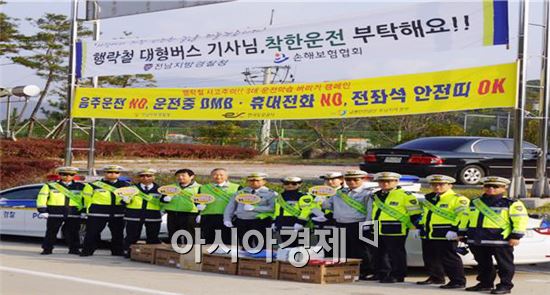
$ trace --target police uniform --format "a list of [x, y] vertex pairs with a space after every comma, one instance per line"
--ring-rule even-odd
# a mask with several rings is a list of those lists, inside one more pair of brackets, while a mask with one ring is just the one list
[[[388, 283], [403, 282], [406, 275], [407, 266], [405, 244], [409, 229], [415, 228], [420, 220], [422, 212], [418, 201], [415, 196], [399, 187], [387, 191], [383, 190], [376, 191], [372, 197], [373, 203], [372, 220], [378, 224], [378, 245], [375, 256], [375, 269], [377, 273], [370, 280], [380, 280], [381, 283]], [[382, 172], [375, 175], [375, 181], [387, 180], [392, 181], [397, 181], [401, 178], [399, 174], [390, 172]]]
[[[458, 229], [464, 226], [468, 219], [469, 199], [461, 195], [455, 193], [452, 189], [448, 190], [440, 194], [433, 192], [426, 195], [425, 199], [422, 203], [423, 211], [420, 230], [420, 235], [422, 239], [422, 251], [424, 264], [430, 275], [428, 279], [417, 283], [422, 285], [433, 284], [445, 284], [445, 275], [449, 276], [450, 282], [440, 287], [446, 289], [464, 288], [466, 283], [463, 264], [461, 259], [456, 252], [458, 243], [457, 238]], [[426, 178], [430, 184], [451, 184], [455, 182], [454, 178], [444, 175], [431, 175]]]
[[[160, 199], [161, 195], [158, 191], [159, 185], [154, 182], [148, 185], [141, 183], [134, 184], [139, 191], [136, 195], [129, 197], [129, 200], [121, 200], [126, 206], [124, 219], [126, 224], [125, 228], [126, 234], [124, 244], [127, 257], [130, 257], [130, 246], [136, 243], [140, 238], [143, 227], [145, 226], [147, 244], [160, 244], [159, 234], [161, 225]], [[153, 176], [156, 172], [152, 169], [145, 169], [138, 172], [138, 176], [147, 175]]]
[[[111, 253], [115, 256], [124, 256], [123, 243], [124, 219], [125, 205], [121, 202], [122, 198], [113, 193], [115, 189], [130, 186], [132, 185], [125, 181], [117, 180], [113, 182], [103, 179], [101, 180], [86, 184], [82, 192], [87, 209], [86, 233], [81, 256], [91, 256], [97, 248], [98, 243], [101, 237], [101, 233], [107, 225], [111, 233]], [[116, 165], [110, 165], [103, 168], [105, 172], [121, 172], [123, 168]]]
[[[313, 224], [318, 228], [322, 228], [334, 226], [335, 222], [333, 217], [333, 213], [329, 209], [325, 209], [324, 212], [324, 216], [327, 220], [322, 222], [314, 220], [313, 219]], [[344, 180], [344, 174], [340, 172], [329, 172], [325, 174], [320, 176], [320, 178], [326, 181], [330, 179], [341, 178], [343, 182]], [[339, 187], [332, 187], [337, 190], [344, 188], [344, 183]], [[322, 202], [320, 202], [318, 206], [322, 206]]]
[[[58, 181], [45, 184], [38, 193], [37, 200], [37, 209], [39, 213], [39, 217], [47, 218], [46, 231], [42, 246], [43, 250], [41, 254], [51, 254], [56, 240], [58, 231], [61, 227], [67, 244], [69, 248], [69, 254], [80, 254], [79, 249], [80, 244], [79, 237], [79, 231], [81, 223], [81, 213], [84, 206], [81, 192], [84, 188], [84, 184], [73, 181], [69, 183], [65, 183], [60, 180]], [[61, 167], [55, 170], [60, 174], [69, 174], [74, 176], [78, 172], [78, 168], [70, 167]]]
[[[478, 284], [472, 287], [466, 288], [467, 291], [487, 291], [492, 289], [496, 275], [495, 269], [493, 265], [493, 256], [497, 263], [500, 282], [490, 293], [495, 294], [502, 294], [509, 293], [513, 286], [512, 280], [515, 270], [514, 264], [513, 247], [509, 245], [509, 240], [519, 240], [525, 235], [528, 219], [527, 210], [521, 201], [507, 198], [502, 195], [484, 195], [473, 200], [470, 205], [469, 217], [467, 225], [458, 235], [465, 236], [470, 249], [478, 265]], [[511, 181], [505, 178], [489, 176], [482, 179], [483, 185], [493, 185], [507, 187]]]
[[224, 244], [229, 245], [231, 244], [231, 229], [225, 226], [224, 225], [224, 212], [231, 199], [242, 187], [238, 184], [227, 181], [219, 184], [212, 183], [201, 185], [198, 191], [201, 194], [207, 194], [214, 197], [214, 201], [206, 205], [204, 209], [200, 211], [200, 223], [201, 233], [207, 245], [215, 242], [215, 235], [216, 231], [221, 232], [222, 240]]
[[[272, 218], [274, 213], [276, 198], [278, 194], [274, 191], [264, 186], [257, 189], [254, 189], [250, 187], [246, 187], [239, 191], [232, 197], [224, 211], [224, 223], [228, 225], [234, 220], [234, 224], [237, 229], [239, 244], [243, 246], [243, 237], [245, 233], [251, 230], [256, 230], [260, 232], [264, 239], [264, 249], [266, 245], [266, 231], [271, 228]], [[247, 205], [238, 202], [234, 199], [241, 194], [254, 194], [261, 198], [258, 203], [254, 204], [252, 210], [247, 210]], [[252, 173], [246, 179], [251, 180], [255, 179], [262, 180], [268, 176], [263, 173]], [[251, 236], [249, 244], [252, 247], [256, 247], [260, 242], [253, 236]]]
[[181, 189], [180, 193], [174, 196], [161, 196], [161, 209], [167, 213], [167, 228], [170, 240], [176, 231], [180, 230], [184, 230], [194, 235], [194, 229], [196, 226], [196, 218], [198, 214], [198, 210], [192, 198], [196, 194], [197, 194], [201, 185], [193, 180], [188, 185], [182, 185], [181, 183], [173, 184]]
[[[361, 268], [360, 268], [362, 277], [365, 277], [370, 268], [369, 258], [367, 254], [367, 248], [366, 244], [359, 240], [360, 234], [360, 223], [364, 222], [371, 219], [372, 209], [372, 199], [370, 198], [373, 192], [372, 188], [360, 187], [353, 189], [345, 187], [337, 191], [337, 194], [326, 199], [323, 203], [323, 208], [332, 211], [336, 227], [342, 229], [346, 229], [346, 256], [350, 258], [362, 259]], [[365, 178], [367, 173], [360, 170], [352, 170], [345, 173], [343, 178]]]
[[[279, 231], [280, 244], [287, 242], [291, 238], [291, 234], [285, 234], [280, 230], [290, 230], [299, 231], [303, 229], [308, 223], [311, 210], [314, 205], [314, 197], [308, 194], [299, 191], [299, 187], [297, 185], [294, 190], [286, 190], [276, 197], [274, 220], [274, 228]], [[281, 180], [284, 184], [286, 182], [300, 184], [302, 183], [302, 179], [298, 177], [287, 177]], [[299, 246], [299, 239], [297, 238], [285, 247], [295, 247]]]

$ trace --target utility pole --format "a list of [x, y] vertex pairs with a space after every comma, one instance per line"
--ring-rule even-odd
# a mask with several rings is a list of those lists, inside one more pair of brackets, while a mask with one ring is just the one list
[[539, 143], [540, 153], [537, 161], [536, 180], [533, 184], [532, 191], [532, 197], [550, 197], [550, 187], [546, 170], [547, 168], [548, 142], [549, 107], [550, 95], [550, 73], [548, 63], [549, 54], [550, 28], [550, 5], [548, 0], [545, 0], [543, 10], [543, 34], [542, 65], [541, 74], [540, 103]]
[[511, 198], [523, 198], [527, 197], [525, 182], [523, 175], [523, 139], [525, 112], [525, 100], [527, 84], [526, 61], [528, 42], [528, 27], [529, 9], [528, 0], [520, 1], [519, 29], [518, 52], [518, 80], [519, 86], [517, 90], [515, 114], [514, 131], [513, 162], [512, 181], [510, 189]]
[[70, 47], [69, 64], [70, 72], [68, 76], [68, 85], [69, 87], [67, 93], [67, 125], [65, 143], [65, 157], [64, 162], [65, 166], [70, 166], [72, 163], [72, 147], [73, 125], [73, 120], [71, 111], [74, 93], [76, 82], [76, 45], [78, 26], [77, 20], [78, 12], [78, 0], [72, 0], [71, 19], [71, 26]]
[[[262, 151], [262, 155], [269, 155], [269, 148], [271, 137], [271, 120], [262, 120], [261, 124], [260, 137], [260, 151]], [[272, 83], [272, 74], [271, 67], [264, 67], [264, 72], [263, 83], [264, 85], [268, 85]]]

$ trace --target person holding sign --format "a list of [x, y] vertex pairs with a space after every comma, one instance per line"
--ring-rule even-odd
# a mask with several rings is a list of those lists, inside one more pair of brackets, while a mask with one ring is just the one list
[[91, 256], [96, 249], [103, 229], [108, 225], [112, 237], [111, 244], [111, 253], [115, 256], [124, 256], [123, 244], [124, 218], [125, 207], [120, 196], [115, 194], [116, 189], [131, 186], [129, 182], [118, 180], [123, 167], [116, 165], [109, 165], [104, 168], [104, 176], [101, 180], [86, 184], [82, 192], [87, 209], [86, 233], [83, 245], [81, 256]]
[[126, 195], [122, 194], [122, 202], [127, 205], [124, 219], [126, 222], [126, 236], [124, 241], [124, 245], [126, 253], [126, 257], [130, 258], [130, 246], [139, 240], [143, 227], [145, 226], [147, 244], [159, 244], [160, 240], [158, 236], [160, 231], [161, 224], [160, 201], [159, 185], [154, 182], [156, 170], [152, 169], [143, 169], [138, 172], [138, 183], [134, 185], [137, 190], [132, 194]]
[[232, 219], [236, 216], [235, 225], [237, 228], [239, 240], [239, 244], [243, 246], [243, 237], [245, 233], [251, 230], [259, 231], [264, 240], [264, 244], [260, 245], [258, 239], [253, 236], [249, 245], [254, 248], [262, 245], [265, 250], [266, 243], [265, 236], [267, 230], [271, 228], [272, 217], [274, 213], [275, 201], [278, 194], [265, 186], [267, 174], [261, 173], [253, 173], [246, 177], [248, 186], [237, 192], [231, 199], [224, 212], [224, 225], [229, 228], [233, 227]]
[[[464, 227], [468, 219], [469, 199], [461, 195], [455, 193], [452, 189], [452, 184], [456, 181], [452, 177], [444, 175], [431, 175], [426, 178], [432, 188], [432, 192], [425, 195], [425, 200], [421, 203], [423, 208], [423, 213], [421, 222], [420, 235], [422, 239], [422, 251], [424, 264], [429, 273], [429, 277], [425, 280], [416, 283], [422, 285], [437, 284], [441, 284], [443, 289], [451, 289], [464, 288], [466, 281], [463, 264], [461, 259], [456, 252], [458, 243], [457, 240], [458, 227]], [[445, 285], [445, 274], [449, 277], [450, 282]]]
[[[459, 239], [466, 240], [478, 265], [478, 284], [464, 290], [469, 291], [491, 291], [491, 294], [505, 294], [510, 293], [513, 286], [512, 280], [515, 271], [513, 251], [525, 234], [528, 221], [527, 211], [523, 203], [519, 200], [514, 200], [503, 196], [510, 182], [507, 178], [489, 176], [482, 179], [484, 195], [471, 201], [469, 211], [469, 218], [466, 228], [459, 230]], [[500, 283], [493, 289], [496, 273], [493, 263], [493, 256], [497, 263]]]
[[74, 176], [78, 173], [78, 168], [72, 167], [60, 167], [55, 170], [61, 179], [56, 182], [51, 182], [43, 185], [37, 196], [37, 209], [39, 213], [38, 217], [47, 219], [45, 236], [42, 245], [42, 255], [48, 255], [52, 253], [59, 229], [63, 226], [62, 230], [67, 244], [69, 248], [69, 254], [80, 254], [79, 248], [80, 244], [79, 237], [79, 231], [81, 223], [81, 214], [83, 207], [82, 191], [85, 185], [74, 181]]
[[361, 170], [352, 170], [346, 172], [344, 175], [347, 187], [337, 190], [335, 195], [327, 199], [323, 203], [323, 208], [332, 211], [335, 221], [335, 226], [346, 230], [345, 246], [347, 257], [352, 258], [362, 259], [360, 270], [360, 279], [366, 277], [369, 267], [366, 244], [362, 243], [359, 239], [360, 235], [360, 223], [370, 219], [372, 207], [372, 201], [370, 197], [372, 194], [372, 190], [364, 186], [364, 180], [368, 174]]
[[[344, 174], [340, 172], [329, 172], [319, 177], [324, 180], [324, 185], [332, 188], [336, 190], [339, 190], [345, 187]], [[316, 227], [321, 228], [334, 225], [333, 213], [328, 209], [323, 212], [324, 216], [322, 218], [318, 216], [313, 217], [312, 220]], [[324, 199], [323, 197], [317, 199], [319, 206], [322, 206]], [[330, 197], [329, 195], [325, 197]]]
[[[284, 192], [277, 196], [275, 205], [274, 224], [275, 230], [289, 230], [300, 231], [305, 227], [309, 219], [311, 213], [311, 209], [314, 204], [314, 197], [308, 194], [303, 193], [299, 191], [302, 183], [302, 179], [298, 177], [287, 177], [282, 180]], [[280, 233], [281, 244], [287, 242], [292, 236]], [[298, 247], [298, 239], [294, 239], [287, 247]]]
[[422, 212], [419, 202], [413, 194], [404, 190], [397, 185], [401, 175], [393, 172], [381, 172], [375, 175], [375, 179], [378, 183], [380, 190], [374, 193], [372, 197], [373, 203], [372, 220], [378, 224], [378, 246], [375, 251], [375, 269], [377, 273], [366, 280], [378, 280], [382, 283], [389, 283], [404, 282], [407, 268], [405, 244], [409, 229], [413, 229], [417, 228], [420, 221]]
[[174, 173], [178, 183], [162, 187], [158, 190], [164, 196], [161, 198], [162, 208], [167, 214], [167, 227], [170, 241], [177, 230], [185, 230], [194, 236], [194, 229], [196, 226], [196, 220], [198, 216], [198, 211], [193, 200], [193, 196], [198, 193], [200, 185], [194, 180], [195, 174], [191, 169], [179, 169]]
[[234, 183], [228, 181], [228, 174], [226, 169], [222, 168], [216, 168], [211, 171], [210, 175], [212, 180], [211, 183], [201, 185], [198, 191], [201, 196], [195, 202], [199, 211], [201, 233], [207, 244], [213, 244], [215, 240], [215, 235], [216, 231], [221, 232], [222, 242], [227, 245], [231, 245], [231, 233], [230, 228], [224, 226], [224, 210], [234, 194], [243, 188], [238, 184]]

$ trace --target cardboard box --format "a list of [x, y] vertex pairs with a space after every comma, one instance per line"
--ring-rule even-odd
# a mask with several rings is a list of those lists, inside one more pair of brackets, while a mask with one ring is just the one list
[[348, 259], [346, 263], [330, 264], [331, 259], [327, 259], [327, 264], [309, 264], [301, 268], [296, 267], [287, 262], [279, 262], [279, 280], [285, 280], [320, 284], [337, 283], [344, 283], [357, 281], [359, 277], [359, 268], [361, 260], [359, 259]]
[[[195, 247], [199, 246], [200, 245], [195, 245], [191, 250], [191, 251], [185, 254], [181, 254], [180, 257], [179, 263], [181, 269], [186, 270], [198, 271], [202, 271], [202, 263], [196, 263], [196, 251]], [[201, 260], [199, 261], [202, 261], [202, 256], [204, 252], [208, 249], [203, 246], [199, 254], [201, 256]]]
[[221, 273], [224, 274], [236, 275], [238, 270], [238, 263], [231, 263], [231, 255], [222, 255], [203, 253], [202, 264], [202, 271], [207, 272]]
[[274, 279], [278, 279], [279, 266], [277, 261], [272, 261], [271, 263], [267, 263], [265, 259], [253, 258], [239, 258], [238, 265], [238, 275], [244, 276], [248, 276], [261, 278]]
[[131, 260], [150, 263], [154, 263], [155, 259], [155, 249], [165, 249], [170, 247], [170, 245], [164, 244], [135, 244], [130, 246], [131, 252]]
[[154, 264], [158, 265], [171, 267], [180, 268], [180, 256], [182, 255], [176, 252], [171, 248], [158, 248], [155, 252], [155, 260]]

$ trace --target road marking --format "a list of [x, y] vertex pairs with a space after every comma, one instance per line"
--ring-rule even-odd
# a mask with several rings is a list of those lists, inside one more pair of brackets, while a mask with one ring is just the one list
[[94, 285], [107, 287], [121, 289], [138, 292], [151, 294], [168, 295], [181, 295], [181, 293], [164, 292], [162, 291], [152, 289], [142, 288], [119, 284], [117, 284], [99, 281], [69, 276], [53, 274], [22, 269], [0, 266], [0, 270], [10, 272], [25, 274], [44, 277], [77, 282]]

